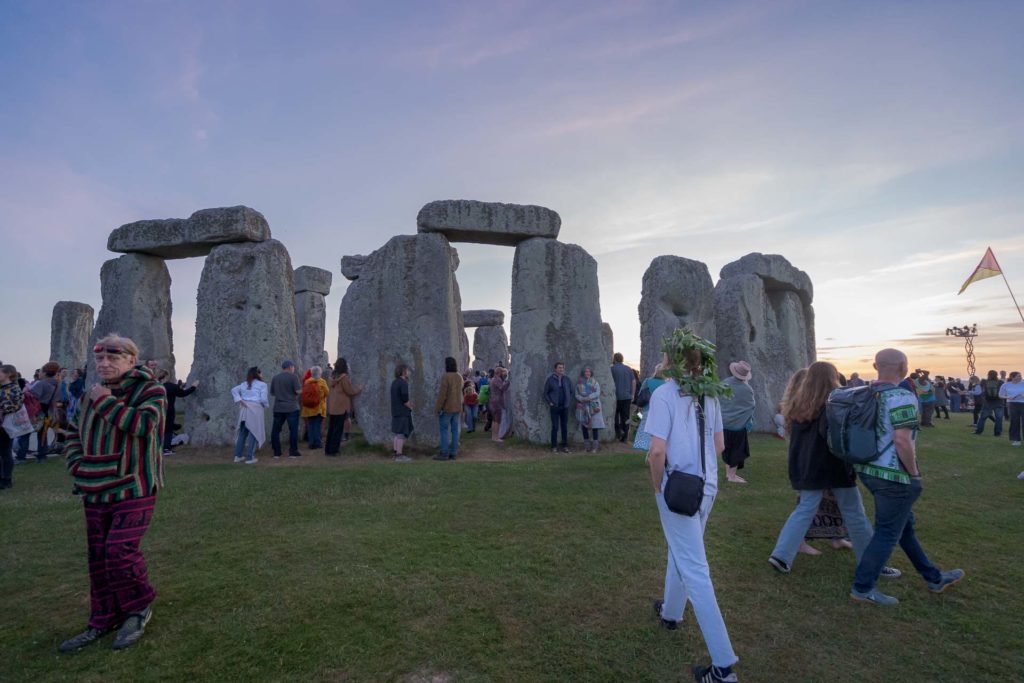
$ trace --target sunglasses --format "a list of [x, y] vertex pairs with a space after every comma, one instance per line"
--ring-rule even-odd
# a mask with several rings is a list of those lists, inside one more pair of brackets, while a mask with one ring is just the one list
[[109, 346], [105, 346], [101, 344], [98, 344], [93, 347], [93, 353], [95, 354], [104, 353], [114, 355], [127, 355], [125, 350], [118, 347]]

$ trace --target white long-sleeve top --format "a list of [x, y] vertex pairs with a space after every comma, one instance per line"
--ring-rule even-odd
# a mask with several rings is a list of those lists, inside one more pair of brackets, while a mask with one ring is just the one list
[[231, 393], [235, 403], [242, 401], [257, 403], [269, 408], [268, 392], [268, 388], [266, 383], [260, 380], [254, 380], [249, 388], [248, 382], [244, 382], [232, 388]]

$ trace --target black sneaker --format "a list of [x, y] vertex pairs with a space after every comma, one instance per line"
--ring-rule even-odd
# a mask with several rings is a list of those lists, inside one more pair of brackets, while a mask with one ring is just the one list
[[59, 652], [66, 653], [74, 652], [91, 644], [110, 632], [110, 629], [103, 630], [87, 627], [84, 631], [62, 642], [58, 648]]
[[722, 668], [710, 665], [706, 667], [697, 666], [692, 669], [694, 679], [700, 683], [738, 683], [738, 678], [735, 672], [731, 671], [731, 667]]
[[668, 620], [661, 617], [663, 604], [663, 600], [659, 599], [653, 602], [653, 608], [659, 618], [662, 627], [668, 630], [677, 630], [678, 626], [678, 622], [672, 620]]
[[140, 639], [144, 633], [145, 627], [152, 615], [152, 611], [151, 607], [147, 607], [143, 612], [129, 615], [118, 631], [112, 645], [112, 649], [117, 650], [124, 649], [132, 645]]
[[432, 459], [436, 461], [446, 461], [450, 458], [447, 454], [443, 453], [439, 453], [432, 458]]

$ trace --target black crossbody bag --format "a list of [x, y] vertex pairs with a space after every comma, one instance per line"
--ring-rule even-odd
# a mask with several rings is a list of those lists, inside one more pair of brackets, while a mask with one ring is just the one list
[[672, 512], [687, 516], [693, 516], [699, 511], [703, 499], [706, 474], [705, 449], [706, 440], [704, 426], [705, 422], [704, 407], [705, 396], [701, 396], [696, 408], [702, 470], [701, 477], [679, 471], [671, 471], [664, 489], [663, 495], [666, 505]]

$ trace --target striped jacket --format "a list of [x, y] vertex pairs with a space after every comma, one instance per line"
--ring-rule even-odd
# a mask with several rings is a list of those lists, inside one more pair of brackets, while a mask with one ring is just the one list
[[111, 503], [152, 495], [163, 485], [162, 438], [165, 424], [166, 392], [149, 369], [139, 366], [126, 373], [118, 386], [112, 388], [112, 394], [95, 402], [85, 399], [80, 411], [77, 428], [67, 438], [67, 466], [74, 478], [74, 493], [84, 495], [85, 501], [93, 503]]

